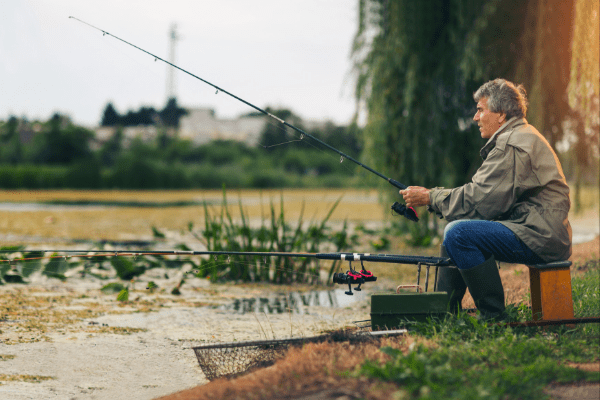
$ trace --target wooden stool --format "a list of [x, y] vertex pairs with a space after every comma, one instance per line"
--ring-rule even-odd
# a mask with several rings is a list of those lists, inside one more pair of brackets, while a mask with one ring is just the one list
[[569, 260], [544, 264], [528, 265], [529, 271], [533, 320], [557, 320], [574, 318], [571, 283], [570, 268], [572, 264]]

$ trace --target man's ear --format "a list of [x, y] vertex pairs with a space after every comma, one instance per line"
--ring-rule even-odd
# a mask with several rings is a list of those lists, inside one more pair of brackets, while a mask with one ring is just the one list
[[505, 113], [501, 113], [499, 117], [499, 120], [498, 120], [500, 124], [502, 124], [506, 122], [506, 115]]

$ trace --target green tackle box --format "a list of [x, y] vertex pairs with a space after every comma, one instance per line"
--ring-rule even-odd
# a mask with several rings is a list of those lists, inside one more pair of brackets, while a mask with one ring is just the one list
[[406, 321], [412, 321], [425, 322], [428, 317], [442, 317], [447, 312], [448, 302], [448, 296], [446, 292], [427, 292], [423, 293], [373, 294], [371, 298], [371, 324], [373, 330], [395, 329], [401, 326]]

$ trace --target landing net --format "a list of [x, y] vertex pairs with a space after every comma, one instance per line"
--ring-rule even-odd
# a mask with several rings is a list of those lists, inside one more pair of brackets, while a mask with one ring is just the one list
[[229, 342], [193, 347], [200, 366], [207, 379], [212, 380], [223, 377], [230, 378], [261, 368], [269, 366], [285, 355], [290, 346], [301, 346], [308, 343], [317, 343], [327, 341], [339, 342], [343, 341], [360, 342], [371, 340], [379, 336], [397, 335], [404, 334], [407, 330], [398, 330], [396, 331], [366, 332], [353, 333], [337, 332], [318, 336], [303, 338], [294, 338], [237, 342]]

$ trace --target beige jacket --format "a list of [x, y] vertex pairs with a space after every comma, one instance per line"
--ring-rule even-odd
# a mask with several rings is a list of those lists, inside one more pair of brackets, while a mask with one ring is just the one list
[[535, 253], [547, 262], [553, 261], [566, 260], [570, 257], [572, 249], [572, 232], [568, 219], [568, 213], [570, 208], [569, 189], [558, 158], [545, 138], [524, 119], [514, 117], [499, 128], [480, 151], [484, 161], [469, 184], [453, 189], [435, 188], [430, 191], [430, 210], [450, 221], [464, 219], [476, 219], [498, 221], [510, 229]]

